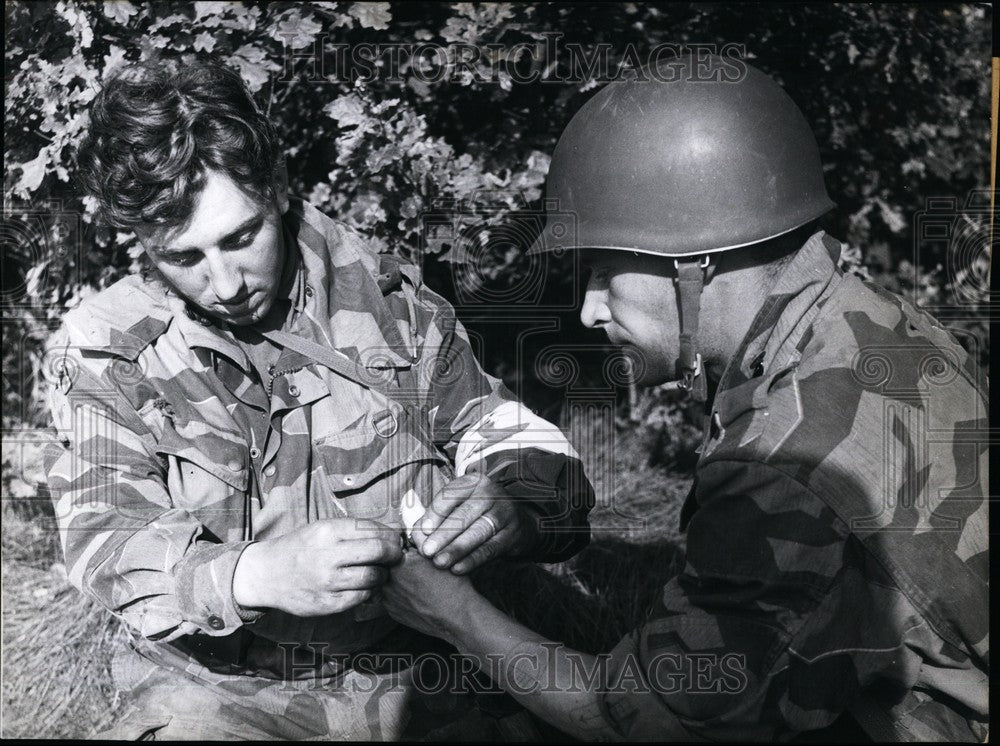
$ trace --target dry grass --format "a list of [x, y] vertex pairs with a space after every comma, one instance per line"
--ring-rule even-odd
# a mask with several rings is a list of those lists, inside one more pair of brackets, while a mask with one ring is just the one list
[[[477, 580], [477, 585], [498, 604], [541, 633], [591, 653], [610, 650], [622, 635], [637, 625], [665, 579], [677, 544], [677, 513], [688, 487], [688, 481], [647, 465], [646, 447], [627, 436], [618, 436], [614, 448], [596, 447], [580, 450], [599, 495], [592, 517], [594, 540], [582, 553], [565, 564], [544, 566], [523, 565], [488, 568]], [[112, 724], [121, 707], [110, 680], [109, 664], [112, 647], [123, 634], [111, 616], [68, 585], [51, 517], [45, 497], [10, 500], [7, 494], [2, 512], [2, 637], [2, 704], [0, 737], [84, 738]]]
[[[110, 655], [115, 639], [123, 634], [114, 618], [68, 584], [63, 565], [53, 560], [51, 533], [36, 537], [39, 519], [27, 520], [5, 504], [3, 516], [2, 609], [2, 715], [0, 727], [1, 737], [56, 738], [82, 738], [111, 724], [118, 708], [109, 673]], [[47, 559], [48, 568], [37, 566]]]

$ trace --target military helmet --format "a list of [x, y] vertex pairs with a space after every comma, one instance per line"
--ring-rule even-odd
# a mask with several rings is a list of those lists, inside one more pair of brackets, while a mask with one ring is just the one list
[[551, 209], [545, 228], [530, 253], [559, 249], [588, 248], [619, 249], [672, 256], [687, 256], [739, 248], [776, 237], [812, 221], [835, 206], [826, 192], [818, 149], [810, 127], [793, 101], [771, 78], [744, 62], [724, 61], [717, 56], [684, 56], [670, 60], [670, 67], [640, 73], [640, 79], [610, 83], [588, 101], [573, 117], [555, 147], [546, 184], [546, 200]]
[[654, 69], [641, 71], [634, 80], [609, 83], [576, 113], [561, 136], [552, 157], [546, 187], [547, 223], [529, 253], [568, 249], [613, 249], [673, 257], [677, 272], [680, 319], [677, 385], [703, 401], [707, 390], [697, 343], [702, 288], [711, 272], [710, 254], [765, 242], [811, 222], [835, 206], [826, 191], [818, 148], [810, 127], [793, 101], [770, 77], [742, 61], [686, 55]]

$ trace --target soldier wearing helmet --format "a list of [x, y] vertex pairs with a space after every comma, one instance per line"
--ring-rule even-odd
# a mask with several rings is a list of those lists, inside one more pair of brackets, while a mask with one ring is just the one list
[[783, 740], [809, 732], [866, 734], [876, 740], [983, 740], [988, 734], [987, 405], [975, 363], [942, 325], [904, 300], [838, 270], [841, 243], [813, 226], [833, 205], [825, 190], [817, 145], [802, 113], [774, 81], [749, 65], [739, 82], [698, 81], [693, 59], [684, 59], [685, 75], [669, 82], [615, 82], [598, 93], [572, 118], [555, 149], [546, 189], [562, 214], [575, 214], [577, 231], [545, 230], [533, 250], [580, 250], [592, 272], [580, 318], [632, 351], [639, 382], [650, 385], [672, 381], [705, 403], [706, 422], [695, 482], [680, 517], [687, 549], [644, 624], [607, 655], [595, 658], [554, 646], [498, 612], [465, 583], [409, 555], [386, 587], [390, 613], [492, 664], [497, 677], [520, 702], [568, 733], [581, 738]]

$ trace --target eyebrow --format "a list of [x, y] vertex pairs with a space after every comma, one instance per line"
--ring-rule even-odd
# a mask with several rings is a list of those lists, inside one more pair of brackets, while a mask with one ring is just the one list
[[[235, 240], [242, 234], [253, 228], [257, 227], [263, 223], [265, 215], [259, 213], [249, 218], [226, 235], [219, 242], [222, 246]], [[153, 246], [153, 249], [157, 254], [164, 255], [177, 255], [200, 251], [199, 247], [190, 247], [176, 248], [171, 246], [161, 245]]]

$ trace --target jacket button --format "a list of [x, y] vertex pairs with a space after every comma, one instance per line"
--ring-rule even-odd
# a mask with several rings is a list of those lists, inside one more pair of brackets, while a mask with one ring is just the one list
[[250, 458], [256, 459], [261, 456], [261, 451], [255, 447], [251, 447], [249, 451]]
[[227, 465], [230, 470], [235, 472], [242, 471], [243, 467], [242, 462], [238, 461], [234, 459], [229, 461]]
[[293, 397], [298, 397], [300, 392], [298, 387], [293, 384], [289, 386], [288, 391], [289, 395]]
[[225, 626], [225, 622], [219, 616], [213, 615], [208, 618], [208, 625], [214, 630], [222, 630]]
[[308, 297], [312, 297], [314, 292], [312, 287], [308, 285], [305, 288], [305, 295]]
[[345, 476], [343, 479], [344, 484], [348, 485], [349, 486], [354, 484], [354, 478], [351, 476]]
[[276, 472], [276, 468], [273, 464], [268, 466], [263, 470], [263, 474], [267, 477], [273, 477]]
[[275, 364], [269, 364], [267, 368], [267, 373], [273, 377], [276, 368]]

